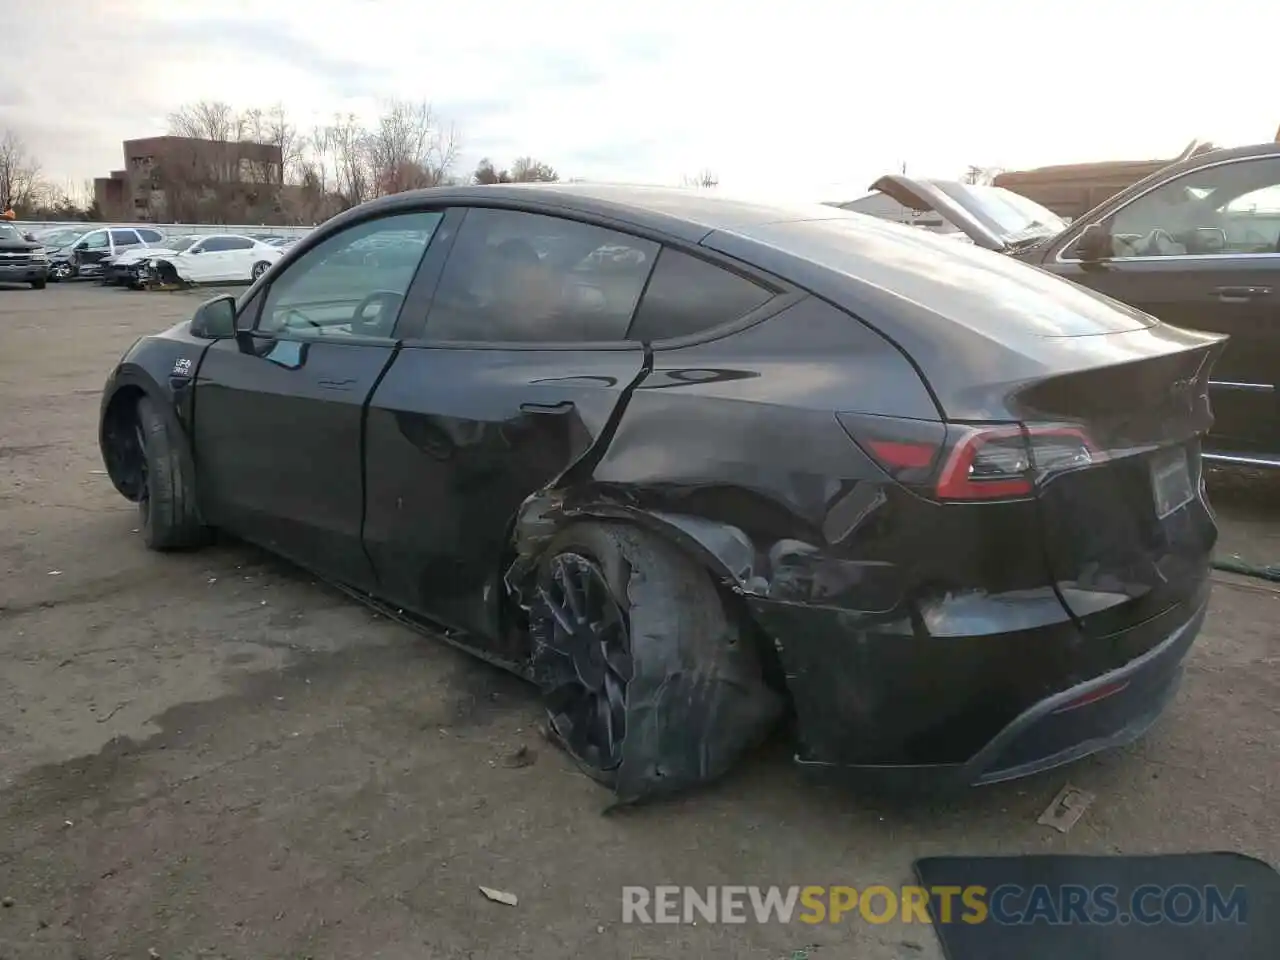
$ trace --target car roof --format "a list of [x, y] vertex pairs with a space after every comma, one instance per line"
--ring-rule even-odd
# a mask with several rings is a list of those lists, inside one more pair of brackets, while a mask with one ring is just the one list
[[447, 187], [405, 192], [376, 200], [355, 209], [367, 213], [417, 207], [426, 202], [483, 205], [561, 212], [610, 219], [648, 228], [696, 243], [714, 230], [735, 231], [771, 223], [840, 218], [850, 214], [837, 208], [819, 204], [779, 204], [741, 199], [694, 189], [640, 185], [592, 183], [548, 184], [540, 183]]

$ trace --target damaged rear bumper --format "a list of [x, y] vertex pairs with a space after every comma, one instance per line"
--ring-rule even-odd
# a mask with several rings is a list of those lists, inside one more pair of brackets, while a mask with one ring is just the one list
[[[886, 674], [854, 676], [833, 654], [830, 634], [819, 630], [789, 634], [797, 640], [777, 644], [796, 709], [800, 749], [795, 760], [805, 771], [854, 783], [910, 791], [976, 786], [1032, 775], [1135, 740], [1153, 724], [1177, 692], [1186, 655], [1206, 618], [1208, 581], [1195, 596], [1147, 622], [1108, 638], [1114, 650], [1142, 648], [1146, 651], [1121, 666], [1067, 684], [1011, 712], [1011, 701], [970, 683], [952, 660], [946, 669], [950, 680], [921, 661], [913, 665], [924, 678], [906, 703], [877, 697], [878, 681], [897, 686]], [[846, 662], [880, 662], [910, 672], [913, 666], [889, 651], [873, 657], [851, 650]], [[1066, 624], [1034, 632], [1046, 635], [1019, 637], [1019, 643], [1055, 644], [1070, 627]], [[752, 604], [762, 622], [777, 621], [779, 612], [767, 600]], [[919, 655], [919, 645], [902, 637], [902, 656]], [[982, 672], [994, 667], [977, 653], [971, 669]], [[869, 641], [855, 633], [847, 638], [854, 648]], [[928, 643], [951, 646], [952, 639], [929, 638]], [[885, 644], [884, 635], [871, 638], [870, 644]], [[1153, 645], [1146, 641], [1155, 631], [1161, 635]], [[814, 611], [837, 617], [840, 611]], [[945, 664], [949, 654], [938, 650]]]

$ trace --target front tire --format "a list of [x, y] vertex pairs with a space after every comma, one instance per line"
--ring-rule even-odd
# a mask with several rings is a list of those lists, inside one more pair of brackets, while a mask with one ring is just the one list
[[715, 778], [726, 772], [744, 751], [764, 738], [782, 713], [782, 698], [765, 683], [758, 652], [726, 609], [707, 571], [679, 549], [650, 532], [622, 524], [576, 523], [550, 542], [538, 567], [530, 618], [533, 675], [542, 691], [552, 738], [594, 779], [612, 788], [623, 804], [670, 793]]
[[174, 436], [168, 423], [150, 398], [144, 396], [137, 404], [136, 436], [144, 466], [142, 488], [138, 503], [141, 530], [147, 547], [159, 551], [190, 548], [202, 545], [209, 540], [209, 530], [200, 521], [192, 479], [187, 472], [187, 462], [183, 458], [182, 438]]

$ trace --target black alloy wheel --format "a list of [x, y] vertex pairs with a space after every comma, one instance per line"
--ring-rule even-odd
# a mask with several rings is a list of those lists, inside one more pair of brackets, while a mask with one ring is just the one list
[[547, 656], [543, 658], [545, 701], [553, 729], [569, 752], [589, 769], [606, 775], [620, 766], [626, 730], [626, 694], [633, 672], [628, 618], [612, 594], [605, 576], [597, 562], [579, 553], [564, 552], [551, 559], [549, 576], [538, 586], [542, 612], [548, 621], [540, 632]]

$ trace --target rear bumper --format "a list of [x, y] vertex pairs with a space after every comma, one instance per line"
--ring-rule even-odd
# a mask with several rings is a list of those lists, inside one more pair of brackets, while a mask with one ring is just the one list
[[[904, 718], [900, 703], [893, 724], [866, 712], [861, 717], [871, 738], [859, 737], [857, 729], [835, 729], [829, 721], [842, 717], [856, 721], [857, 703], [867, 699], [854, 681], [843, 690], [844, 704], [819, 707], [801, 700], [810, 692], [796, 682], [806, 675], [782, 655], [797, 710], [801, 748], [795, 759], [805, 771], [874, 786], [911, 791], [981, 785], [1032, 775], [1135, 740], [1153, 724], [1177, 692], [1186, 655], [1203, 624], [1207, 606], [1208, 581], [1192, 598], [1152, 620], [1107, 639], [1116, 650], [1139, 641], [1146, 651], [1127, 662], [1039, 696], [1011, 717], [987, 726], [980, 743], [960, 756], [942, 757], [950, 748], [944, 744], [960, 725], [981, 725], [987, 692], [975, 689], [967, 699], [974, 702], [967, 713], [958, 714], [949, 706], [966, 699], [964, 691], [936, 689], [934, 695], [918, 696], [910, 706], [912, 729], [906, 733], [899, 732]], [[840, 664], [828, 663], [828, 674], [841, 674]], [[1055, 642], [1056, 629], [1041, 637], [1043, 643]], [[1151, 630], [1159, 630], [1158, 642], [1148, 646]], [[822, 693], [829, 699], [837, 687], [830, 683]], [[899, 662], [900, 669], [912, 669], [910, 664]], [[933, 753], [925, 763], [916, 758]], [[989, 710], [987, 719], [1001, 715]], [[1022, 642], [1037, 640], [1030, 634]]]

